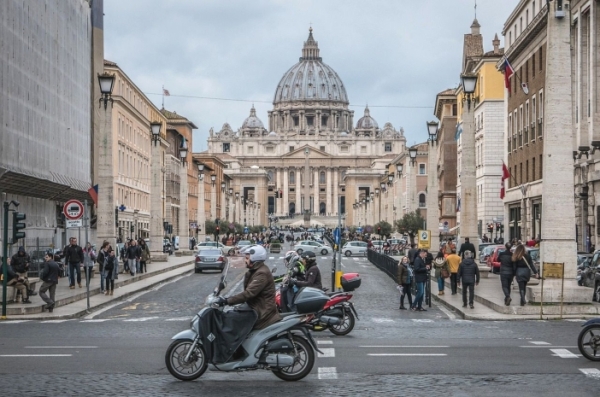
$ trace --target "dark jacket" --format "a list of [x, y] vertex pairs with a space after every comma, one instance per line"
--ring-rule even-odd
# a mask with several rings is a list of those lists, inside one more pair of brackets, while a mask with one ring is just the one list
[[310, 267], [306, 270], [305, 279], [304, 281], [300, 280], [296, 281], [296, 285], [299, 287], [311, 287], [319, 289], [322, 289], [322, 286], [320, 270], [316, 263]]
[[458, 281], [464, 284], [472, 284], [479, 283], [480, 279], [480, 273], [477, 265], [473, 259], [469, 258], [463, 260], [459, 266], [458, 277]]
[[73, 246], [74, 245], [68, 245], [65, 249], [64, 253], [65, 257], [65, 263], [83, 263], [84, 259], [84, 255], [83, 251], [81, 247], [77, 245]]
[[19, 252], [12, 256], [11, 261], [11, 265], [16, 273], [24, 273], [28, 271], [30, 261], [30, 257], [25, 251], [23, 247], [19, 247]]
[[100, 249], [97, 256], [96, 261], [99, 265], [99, 272], [103, 272], [104, 268], [104, 264], [106, 260], [107, 257], [107, 253], [102, 249]]
[[52, 260], [48, 261], [44, 261], [43, 268], [40, 274], [40, 279], [45, 282], [57, 284], [58, 283], [59, 265], [55, 261]]
[[404, 264], [400, 263], [398, 264], [397, 273], [397, 283], [401, 285], [406, 284], [408, 284], [408, 276], [409, 274], [408, 270]]
[[[515, 262], [514, 261], [516, 273], [515, 271], [517, 282], [529, 282], [531, 275], [531, 270], [533, 270], [533, 273], [536, 274], [538, 273], [537, 269], [535, 266], [533, 261], [529, 255], [525, 254], [524, 258], [523, 258]], [[525, 262], [525, 258], [529, 264], [529, 265]]]
[[13, 265], [8, 265], [7, 268], [7, 282], [9, 282], [14, 279], [18, 279], [20, 276], [15, 271], [12, 266]]
[[127, 248], [127, 259], [136, 259], [141, 257], [141, 250], [139, 246], [137, 245], [133, 246], [133, 245]]
[[475, 247], [472, 243], [468, 242], [466, 242], [462, 244], [459, 252], [459, 256], [464, 259], [464, 252], [467, 251], [467, 250], [472, 252], [472, 259], [475, 259], [476, 257]]
[[256, 329], [262, 329], [282, 319], [275, 304], [275, 283], [270, 269], [262, 262], [257, 262], [254, 267], [245, 274], [244, 281], [244, 291], [227, 299], [227, 304], [232, 305], [247, 302], [250, 307], [256, 311], [258, 315], [258, 319], [254, 327]]
[[427, 270], [425, 262], [420, 256], [418, 256], [414, 259], [413, 270], [415, 277], [415, 282], [419, 283], [426, 282], [427, 280]]
[[515, 265], [512, 261], [512, 254], [509, 250], [505, 250], [499, 253], [498, 257], [500, 264], [500, 275], [509, 276], [515, 276]]
[[412, 264], [417, 256], [418, 250], [415, 248], [411, 248], [410, 250], [409, 248], [408, 254], [409, 262]]

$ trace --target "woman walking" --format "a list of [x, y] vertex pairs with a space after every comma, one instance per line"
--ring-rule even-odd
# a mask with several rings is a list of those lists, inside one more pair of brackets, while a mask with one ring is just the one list
[[433, 265], [435, 272], [435, 277], [438, 283], [438, 295], [444, 295], [445, 280], [445, 276], [449, 276], [449, 267], [446, 259], [443, 252], [439, 251], [436, 257], [433, 261]]
[[538, 279], [539, 277], [538, 272], [530, 256], [526, 252], [525, 248], [522, 244], [518, 244], [512, 256], [512, 260], [515, 264], [516, 278], [519, 287], [520, 297], [520, 305], [524, 306], [526, 303], [525, 299], [526, 287], [533, 273]]
[[140, 259], [140, 273], [147, 273], [147, 262], [150, 258], [150, 252], [149, 248], [144, 239], [140, 239], [141, 258]]
[[404, 305], [404, 299], [407, 294], [409, 307], [412, 306], [412, 299], [411, 286], [413, 275], [412, 269], [409, 263], [408, 257], [404, 256], [398, 265], [397, 280], [398, 286], [402, 288], [402, 291], [400, 295], [400, 305], [399, 310], [408, 310]]
[[113, 295], [114, 289], [114, 280], [118, 278], [118, 260], [113, 249], [109, 245], [108, 252], [108, 257], [105, 263], [104, 268], [105, 275], [106, 289], [105, 295]]

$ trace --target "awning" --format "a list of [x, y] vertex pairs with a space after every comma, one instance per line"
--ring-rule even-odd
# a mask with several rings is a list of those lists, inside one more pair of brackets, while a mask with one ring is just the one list
[[87, 190], [91, 186], [82, 181], [54, 173], [51, 173], [52, 180], [43, 175], [28, 174], [2, 167], [0, 167], [0, 187], [1, 191], [12, 194], [49, 200], [62, 201], [66, 201], [72, 199], [77, 199], [81, 201], [87, 200], [92, 204], [92, 199]]

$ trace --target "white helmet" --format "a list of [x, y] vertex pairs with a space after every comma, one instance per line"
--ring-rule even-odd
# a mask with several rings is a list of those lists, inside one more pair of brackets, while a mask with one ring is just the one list
[[257, 245], [245, 251], [245, 254], [251, 255], [249, 259], [251, 263], [262, 261], [266, 261], [267, 259], [267, 253], [264, 247], [260, 246], [261, 245]]

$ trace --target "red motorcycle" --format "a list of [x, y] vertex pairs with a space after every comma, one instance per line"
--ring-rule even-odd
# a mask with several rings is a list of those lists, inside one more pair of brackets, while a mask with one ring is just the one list
[[[308, 321], [313, 331], [319, 331], [330, 330], [333, 334], [342, 336], [350, 333], [354, 327], [356, 319], [359, 319], [353, 304], [350, 300], [353, 296], [352, 292], [360, 286], [361, 280], [358, 273], [348, 273], [341, 276], [341, 283], [343, 292], [334, 292], [327, 294], [331, 297], [325, 304], [322, 310], [312, 315], [312, 318]], [[281, 288], [276, 291], [276, 303], [280, 311], [282, 311], [281, 302]], [[287, 280], [283, 280], [285, 285]]]

